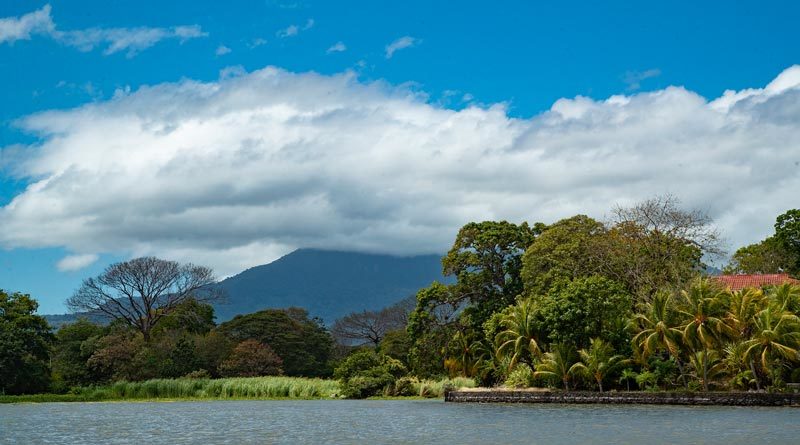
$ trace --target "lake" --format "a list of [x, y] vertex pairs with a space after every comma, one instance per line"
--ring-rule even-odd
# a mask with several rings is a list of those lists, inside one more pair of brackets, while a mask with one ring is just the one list
[[800, 444], [800, 408], [686, 407], [630, 405], [522, 405], [498, 404], [447, 404], [438, 400], [382, 400], [368, 401], [321, 400], [316, 401], [233, 401], [66, 403], [0, 405], [0, 444], [187, 444], [191, 443], [214, 444], [328, 443], [333, 444], [379, 443], [406, 444], [420, 443], [527, 444], [574, 444], [591, 443], [652, 444], [690, 443], [715, 444]]

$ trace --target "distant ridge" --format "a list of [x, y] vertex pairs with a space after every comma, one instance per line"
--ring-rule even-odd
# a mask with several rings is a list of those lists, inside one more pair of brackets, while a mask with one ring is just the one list
[[229, 320], [238, 314], [249, 313], [268, 308], [280, 308], [295, 306], [306, 308], [312, 316], [319, 316], [328, 324], [353, 311], [372, 310], [383, 308], [415, 293], [435, 280], [446, 281], [441, 273], [440, 255], [426, 255], [403, 257], [385, 255], [311, 249], [299, 249], [269, 264], [253, 267], [223, 281], [218, 284], [228, 293], [228, 302], [216, 306], [217, 322]]

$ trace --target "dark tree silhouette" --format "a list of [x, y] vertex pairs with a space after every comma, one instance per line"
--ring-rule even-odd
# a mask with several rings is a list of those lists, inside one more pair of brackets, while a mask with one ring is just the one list
[[210, 285], [216, 281], [210, 268], [188, 264], [182, 265], [176, 262], [150, 257], [144, 257], [110, 265], [100, 276], [84, 280], [83, 284], [67, 302], [67, 306], [74, 312], [84, 312], [101, 313], [115, 320], [121, 321], [140, 331], [146, 341], [149, 341], [151, 330], [161, 318], [171, 313], [180, 305], [190, 299], [205, 302], [221, 298], [221, 292]]

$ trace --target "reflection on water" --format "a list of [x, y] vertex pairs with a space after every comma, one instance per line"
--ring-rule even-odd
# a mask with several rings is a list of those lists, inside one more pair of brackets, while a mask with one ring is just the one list
[[40, 443], [121, 444], [177, 444], [200, 443], [228, 444], [305, 443], [394, 443], [554, 444], [612, 443], [633, 444], [703, 443], [708, 444], [800, 444], [800, 409], [788, 408], [694, 407], [579, 405], [446, 404], [440, 401], [322, 401], [228, 401], [153, 403], [68, 403], [0, 405], [0, 443], [36, 444]]

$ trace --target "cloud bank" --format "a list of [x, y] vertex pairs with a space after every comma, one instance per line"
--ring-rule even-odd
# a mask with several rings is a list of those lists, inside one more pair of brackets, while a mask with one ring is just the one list
[[29, 178], [31, 184], [0, 211], [0, 245], [7, 248], [61, 246], [78, 253], [150, 254], [209, 265], [223, 276], [270, 260], [297, 247], [331, 248], [400, 254], [441, 253], [449, 246], [458, 228], [468, 221], [499, 219], [551, 222], [581, 212], [600, 218], [615, 204], [624, 205], [665, 192], [677, 195], [687, 206], [707, 209], [735, 246], [759, 239], [769, 233], [776, 214], [797, 206], [800, 187], [800, 66], [792, 66], [765, 87], [727, 93], [711, 101], [681, 87], [599, 100], [581, 97], [559, 99], [548, 111], [527, 119], [509, 117], [504, 105], [453, 110], [427, 102], [423, 95], [381, 82], [361, 83], [352, 72], [332, 76], [290, 72], [271, 67], [206, 83], [189, 80], [146, 87], [74, 109], [43, 112], [20, 119], [19, 126], [41, 139], [36, 145], [4, 149], [17, 176]]
[[17, 17], [0, 18], [0, 44], [7, 42], [12, 43], [18, 40], [29, 40], [32, 36], [37, 35], [51, 38], [65, 45], [74, 47], [81, 51], [87, 52], [99, 47], [103, 47], [103, 54], [108, 55], [120, 52], [126, 52], [127, 57], [132, 57], [142, 50], [149, 48], [166, 39], [178, 39], [181, 43], [187, 40], [207, 36], [198, 25], [180, 26], [169, 28], [138, 27], [132, 28], [101, 28], [97, 27], [80, 30], [61, 31], [57, 29], [51, 15], [51, 5], [46, 5], [39, 10]]

